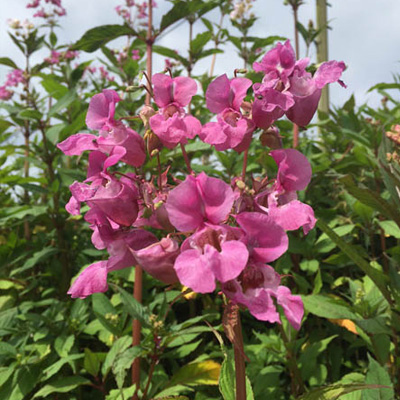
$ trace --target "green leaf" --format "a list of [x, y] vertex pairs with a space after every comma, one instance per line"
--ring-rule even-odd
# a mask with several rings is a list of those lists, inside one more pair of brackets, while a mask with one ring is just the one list
[[364, 259], [360, 256], [356, 249], [351, 245], [347, 243], [342, 239], [326, 224], [320, 219], [317, 222], [317, 226], [325, 233], [329, 236], [332, 241], [362, 270], [375, 284], [389, 303], [391, 303], [391, 296], [386, 286], [386, 283], [383, 275], [379, 271], [375, 269]]
[[212, 36], [211, 32], [207, 31], [205, 32], [200, 33], [191, 41], [190, 46], [190, 51], [194, 54], [195, 54], [199, 53], [208, 42], [211, 38]]
[[132, 343], [132, 338], [129, 336], [123, 336], [114, 342], [106, 357], [102, 366], [102, 372], [103, 376], [107, 375], [108, 372], [111, 368], [113, 364], [115, 359], [118, 355], [126, 350]]
[[163, 55], [163, 56], [175, 59], [181, 62], [183, 66], [187, 66], [189, 61], [185, 58], [181, 56], [175, 51], [169, 48], [161, 46], [155, 45], [153, 47], [153, 51], [158, 54]]
[[57, 353], [60, 357], [67, 357], [72, 348], [75, 341], [75, 339], [74, 335], [72, 335], [66, 336], [65, 334], [57, 337], [54, 343], [54, 347]]
[[83, 358], [85, 356], [82, 354], [73, 354], [66, 357], [62, 358], [53, 364], [48, 367], [43, 371], [44, 377], [42, 380], [43, 381], [50, 379], [53, 376], [58, 373], [59, 370], [67, 363], [71, 365], [72, 362], [79, 359]]
[[56, 380], [51, 383], [46, 385], [41, 389], [37, 392], [33, 398], [41, 397], [45, 397], [53, 393], [65, 393], [69, 392], [82, 385], [86, 385], [91, 384], [89, 380], [83, 377], [79, 376], [71, 376]]
[[55, 79], [49, 76], [45, 78], [40, 82], [43, 87], [50, 96], [53, 97], [58, 100], [60, 99], [68, 93], [68, 88], [55, 80]]
[[222, 395], [224, 400], [235, 400], [235, 374], [233, 358], [230, 353], [226, 353], [225, 359], [222, 364], [219, 379], [219, 389]]
[[11, 271], [10, 276], [13, 276], [18, 274], [33, 267], [40, 262], [48, 258], [52, 255], [58, 252], [58, 249], [57, 249], [53, 247], [47, 247], [35, 253], [24, 263], [22, 267], [15, 269]]
[[119, 388], [123, 387], [126, 374], [126, 370], [130, 368], [134, 360], [139, 357], [143, 354], [143, 349], [138, 346], [133, 346], [120, 353], [116, 356], [115, 360], [112, 366], [112, 369], [116, 379], [117, 384]]
[[388, 372], [376, 361], [368, 355], [369, 360], [369, 364], [368, 371], [366, 377], [365, 383], [371, 385], [373, 384], [386, 386], [386, 388], [379, 388], [363, 392], [362, 400], [394, 400], [394, 393], [392, 384]]
[[49, 111], [48, 115], [49, 117], [53, 116], [68, 107], [77, 97], [75, 90], [70, 90], [70, 91], [57, 101], [57, 103], [53, 105]]
[[17, 351], [15, 348], [15, 347], [8, 343], [4, 342], [0, 342], [0, 356], [16, 356], [17, 352]]
[[183, 385], [193, 386], [200, 385], [218, 385], [218, 382], [221, 368], [220, 364], [212, 360], [206, 360], [208, 361], [194, 362], [186, 365], [176, 372], [172, 377], [170, 382], [168, 386]]
[[43, 115], [39, 111], [32, 109], [26, 109], [18, 113], [17, 117], [23, 119], [35, 120], [39, 120], [41, 119]]
[[132, 398], [133, 394], [134, 394], [136, 389], [136, 385], [129, 386], [131, 387], [120, 389], [112, 389], [106, 397], [105, 400], [126, 400]]
[[131, 36], [136, 36], [137, 34], [133, 29], [126, 25], [103, 25], [91, 29], [86, 32], [72, 47], [73, 50], [80, 50], [85, 51], [90, 53], [95, 51], [103, 46], [110, 41], [122, 36], [130, 35]]
[[6, 57], [0, 57], [0, 64], [8, 66], [14, 69], [19, 69], [18, 67], [10, 58]]
[[93, 353], [90, 349], [86, 348], [84, 350], [85, 355], [84, 362], [84, 367], [86, 371], [90, 374], [95, 377], [97, 377], [100, 369], [100, 361], [96, 353]]
[[345, 186], [349, 193], [361, 202], [366, 205], [374, 209], [391, 220], [395, 221], [400, 228], [400, 214], [394, 206], [384, 199], [378, 194], [369, 189], [359, 188], [356, 184], [351, 176], [348, 175], [340, 179], [340, 182]]
[[7, 130], [10, 126], [12, 126], [14, 125], [10, 122], [3, 119], [0, 119], [0, 134], [1, 134]]
[[392, 236], [393, 237], [397, 239], [400, 239], [400, 228], [396, 225], [394, 221], [378, 221], [378, 223], [384, 231], [386, 235]]
[[160, 32], [164, 30], [169, 26], [182, 19], [190, 15], [193, 11], [191, 5], [190, 7], [190, 2], [186, 1], [177, 1], [171, 9], [167, 13], [163, 15], [160, 26]]
[[304, 304], [305, 310], [319, 317], [331, 319], [350, 319], [352, 320], [359, 319], [359, 316], [353, 312], [348, 304], [342, 300], [327, 296], [318, 294], [312, 294], [314, 295], [302, 296], [302, 299]]
[[49, 36], [50, 42], [50, 44], [53, 46], [51, 47], [55, 47], [57, 43], [57, 35], [53, 32], [55, 31], [51, 31]]
[[[358, 383], [353, 384], [339, 384], [326, 386], [315, 389], [298, 398], [298, 400], [339, 400], [342, 396], [356, 391], [363, 390], [363, 395], [373, 390], [369, 390], [377, 387], [377, 385], [373, 385]], [[377, 400], [382, 399], [378, 397], [374, 397], [368, 399], [373, 400]], [[393, 396], [391, 399], [393, 400]]]
[[123, 303], [127, 312], [135, 319], [139, 320], [142, 325], [146, 327], [150, 327], [149, 318], [149, 314], [146, 308], [135, 299], [134, 299], [132, 295], [128, 293], [123, 289], [115, 285], [112, 285], [117, 289], [121, 296], [122, 303]]
[[63, 123], [59, 124], [54, 125], [48, 129], [46, 131], [46, 136], [49, 141], [54, 145], [56, 145], [59, 141], [60, 132], [65, 128], [65, 124]]

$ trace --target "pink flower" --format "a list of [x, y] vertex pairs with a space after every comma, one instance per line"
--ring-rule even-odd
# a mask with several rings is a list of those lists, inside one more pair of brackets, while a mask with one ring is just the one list
[[221, 180], [216, 178], [209, 177], [203, 172], [196, 177], [190, 175], [181, 183], [169, 193], [166, 205], [167, 212], [172, 225], [181, 231], [191, 231], [204, 226], [205, 222], [217, 225], [226, 219], [232, 207], [234, 199], [234, 195], [230, 186]]
[[18, 86], [19, 83], [25, 83], [25, 79], [23, 75], [25, 73], [21, 70], [17, 69], [15, 69], [7, 75], [7, 77], [6, 82], [4, 86], [10, 86], [14, 87]]
[[132, 57], [130, 57], [134, 60], [138, 60], [140, 59], [140, 55], [139, 50], [137, 50], [133, 49], [132, 52]]
[[8, 88], [4, 85], [2, 86], [0, 86], [0, 99], [3, 100], [8, 100], [13, 96], [13, 92], [7, 89]]
[[206, 94], [206, 100], [208, 109], [212, 112], [217, 113], [217, 122], [212, 122], [205, 124], [200, 134], [201, 140], [215, 146], [216, 150], [221, 151], [232, 148], [239, 152], [247, 149], [250, 144], [252, 133], [255, 127], [253, 122], [243, 116], [240, 110], [241, 105], [252, 82], [248, 79], [244, 78], [236, 78], [229, 80], [225, 74], [213, 81], [208, 87]]
[[73, 135], [56, 146], [67, 155], [79, 155], [88, 150], [98, 150], [109, 155], [108, 161], [105, 161], [105, 168], [115, 164], [120, 160], [134, 166], [139, 167], [144, 163], [146, 156], [143, 138], [138, 133], [127, 127], [121, 122], [114, 119], [115, 109], [115, 104], [120, 101], [118, 94], [112, 90], [103, 90], [103, 92], [92, 97], [86, 118], [86, 123], [89, 128], [100, 131], [100, 137], [90, 134], [85, 134], [81, 133]]
[[322, 64], [313, 76], [305, 70], [310, 60], [306, 58], [296, 61], [295, 54], [290, 42], [286, 40], [285, 44], [278, 43], [276, 47], [267, 53], [260, 63], [256, 62], [253, 65], [254, 70], [265, 74], [261, 83], [256, 83], [253, 87], [256, 98], [253, 104], [252, 116], [256, 125], [261, 128], [267, 128], [277, 119], [286, 114], [291, 121], [301, 126], [305, 126], [310, 122], [317, 108], [321, 93], [321, 89], [328, 83], [338, 82], [344, 85], [339, 79], [346, 66], [343, 62], [330, 61]]
[[226, 296], [234, 302], [242, 305], [248, 308], [250, 312], [255, 318], [272, 323], [276, 322], [281, 323], [276, 307], [272, 298], [276, 299], [278, 304], [283, 308], [285, 315], [292, 326], [299, 331], [302, 318], [304, 314], [304, 307], [300, 296], [292, 295], [289, 289], [284, 286], [280, 286], [280, 277], [271, 266], [260, 263], [252, 263], [247, 266], [238, 279], [232, 280], [222, 285], [222, 289]]
[[258, 212], [242, 212], [236, 216], [236, 220], [245, 234], [242, 240], [247, 246], [251, 260], [264, 263], [274, 261], [286, 252], [288, 248], [288, 238], [283, 228], [276, 223], [273, 219], [266, 215]]
[[177, 282], [178, 278], [174, 269], [174, 264], [176, 259], [180, 252], [178, 243], [174, 240], [169, 238], [162, 238], [160, 242], [153, 243], [146, 247], [133, 252], [134, 257], [138, 263], [144, 270], [155, 278], [163, 282], [170, 284]]
[[34, 0], [30, 3], [28, 3], [26, 7], [29, 8], [37, 8], [40, 4], [40, 0]]
[[50, 64], [58, 64], [60, 62], [61, 54], [61, 53], [54, 50], [51, 51], [51, 56], [47, 58], [43, 59]]
[[110, 258], [105, 261], [96, 262], [85, 269], [78, 277], [71, 286], [68, 292], [72, 298], [84, 298], [94, 293], [103, 292], [108, 291], [107, 277], [108, 273], [112, 271], [134, 266], [137, 262], [131, 250], [138, 250], [146, 247], [158, 240], [151, 233], [143, 230], [135, 230], [128, 232], [116, 232], [109, 236], [107, 243], [107, 248], [110, 254]]
[[166, 147], [172, 149], [179, 143], [186, 144], [188, 139], [192, 139], [201, 131], [201, 123], [194, 117], [186, 114], [183, 108], [189, 104], [193, 96], [197, 90], [197, 84], [193, 79], [186, 77], [180, 77], [172, 78], [163, 74], [153, 74], [154, 95], [154, 99], [158, 107], [160, 107], [159, 113], [151, 117], [149, 122], [152, 130]]
[[216, 281], [224, 283], [236, 278], [243, 270], [247, 263], [249, 255], [245, 245], [241, 242], [237, 240], [233, 229], [228, 227], [207, 225], [206, 227], [200, 230], [185, 240], [181, 247], [181, 253], [176, 260], [174, 267], [181, 283], [198, 293], [209, 293], [215, 290], [216, 286]]
[[306, 188], [311, 179], [311, 167], [306, 157], [296, 150], [292, 149], [273, 150], [270, 154], [278, 165], [278, 174], [275, 184], [259, 194], [255, 197], [256, 206], [262, 211], [266, 212], [271, 218], [285, 230], [295, 230], [301, 227], [306, 235], [315, 225], [316, 221], [313, 211], [311, 207], [297, 200], [297, 196], [296, 191], [303, 190]]

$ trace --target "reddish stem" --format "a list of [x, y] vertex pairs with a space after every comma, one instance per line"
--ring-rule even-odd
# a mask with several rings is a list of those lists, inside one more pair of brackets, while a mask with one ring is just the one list
[[248, 149], [246, 149], [244, 153], [243, 165], [242, 170], [242, 181], [245, 182], [245, 178], [247, 166], [248, 156]]
[[192, 174], [193, 170], [191, 169], [190, 162], [188, 155], [183, 144], [181, 142], [180, 145], [184, 160], [188, 170], [189, 174]]
[[239, 308], [237, 305], [234, 312], [235, 312], [237, 316], [237, 323], [233, 326], [235, 339], [234, 348], [235, 367], [236, 385], [236, 400], [246, 400], [246, 382], [245, 365], [245, 361], [243, 351], [243, 338], [241, 325], [240, 318], [240, 313]]

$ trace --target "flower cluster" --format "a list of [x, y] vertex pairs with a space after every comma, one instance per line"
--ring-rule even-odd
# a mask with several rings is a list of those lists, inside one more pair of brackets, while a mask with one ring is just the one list
[[50, 64], [55, 65], [59, 64], [62, 60], [72, 60], [78, 57], [79, 56], [79, 52], [68, 49], [67, 51], [61, 52], [54, 50], [52, 50], [50, 56], [43, 60]]
[[24, 72], [23, 71], [18, 69], [15, 69], [9, 73], [6, 78], [6, 83], [5, 81], [4, 85], [0, 86], [0, 99], [3, 100], [9, 100], [13, 95], [13, 91], [8, 89], [11, 87], [16, 87], [21, 83], [25, 83], [26, 80], [24, 76]]
[[[49, 20], [56, 16], [60, 17], [66, 15], [66, 9], [62, 5], [60, 0], [44, 0], [44, 2], [41, 0], [34, 0], [26, 6], [28, 8], [32, 8], [37, 9], [41, 5], [42, 7], [36, 11], [33, 17], [43, 18]], [[47, 7], [43, 4], [46, 3]]]
[[[253, 179], [251, 187], [247, 187], [243, 176], [234, 178], [230, 183], [203, 173], [196, 174], [192, 172], [182, 181], [168, 178], [168, 169], [155, 179], [147, 180], [137, 172], [122, 174], [114, 171], [119, 161], [138, 168], [145, 162], [146, 156], [144, 138], [115, 118], [115, 106], [121, 99], [114, 90], [105, 90], [91, 99], [86, 120], [88, 128], [98, 131], [98, 135], [86, 133], [73, 135], [57, 146], [67, 155], [80, 155], [85, 151], [90, 151], [87, 178], [84, 182], [74, 182], [70, 188], [72, 196], [66, 208], [73, 215], [79, 214], [81, 203], [86, 203], [89, 209], [84, 218], [91, 225], [93, 245], [99, 249], [107, 249], [110, 257], [89, 266], [78, 276], [68, 292], [73, 297], [83, 298], [93, 293], [107, 291], [107, 273], [114, 270], [139, 265], [152, 276], [168, 284], [180, 283], [198, 293], [210, 293], [218, 289], [233, 302], [247, 308], [259, 320], [281, 323], [276, 304], [281, 306], [286, 317], [295, 329], [299, 329], [303, 313], [303, 305], [300, 297], [281, 284], [281, 277], [269, 264], [284, 254], [288, 248], [287, 231], [302, 229], [306, 235], [314, 226], [316, 221], [312, 208], [298, 200], [297, 192], [305, 189], [310, 181], [312, 172], [307, 158], [296, 150], [277, 148], [269, 152], [277, 166], [277, 176]], [[191, 78], [156, 74], [152, 77], [154, 102], [158, 110], [146, 105], [141, 113], [146, 129], [147, 147], [151, 156], [153, 149], [182, 147], [197, 136], [220, 151], [231, 149], [238, 152], [248, 151], [254, 132], [265, 117], [270, 122], [261, 124], [277, 134], [276, 128], [269, 126], [285, 112], [288, 116], [301, 114], [298, 109], [289, 111], [305, 99], [298, 92], [298, 79], [302, 79], [303, 89], [312, 97], [324, 84], [338, 80], [344, 67], [343, 63], [332, 62], [322, 66], [312, 78], [304, 68], [305, 62], [292, 63], [289, 42], [272, 49], [254, 68], [266, 73], [262, 83], [253, 85], [255, 97], [252, 101], [244, 101], [253, 82], [246, 78], [228, 78], [225, 74], [217, 78], [209, 85], [205, 95], [207, 108], [216, 115], [216, 121], [203, 125], [186, 110], [197, 90], [197, 83]], [[305, 107], [303, 120], [311, 118], [309, 109]], [[159, 232], [158, 237], [148, 231], [147, 226]], [[273, 103], [278, 96], [286, 98], [284, 102]], [[286, 102], [292, 105], [285, 109], [280, 106]]]
[[[148, 5], [147, 1], [136, 2], [135, 0], [125, 0], [125, 5], [118, 5], [115, 10], [119, 16], [123, 18], [124, 22], [131, 26], [133, 26], [136, 22], [140, 25], [146, 25], [145, 19], [148, 17], [147, 10]], [[157, 7], [156, 1], [152, 0], [152, 7]]]

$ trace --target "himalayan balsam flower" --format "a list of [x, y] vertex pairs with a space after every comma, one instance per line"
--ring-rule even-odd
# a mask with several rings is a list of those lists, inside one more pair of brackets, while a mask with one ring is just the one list
[[307, 125], [311, 120], [317, 108], [322, 89], [326, 84], [337, 82], [344, 86], [340, 79], [341, 75], [345, 68], [344, 62], [330, 61], [320, 65], [313, 77], [306, 69], [309, 62], [308, 58], [296, 61], [295, 53], [288, 40], [283, 45], [280, 43], [266, 54], [260, 62], [256, 62], [252, 65], [255, 71], [264, 73], [264, 77], [261, 83], [257, 83], [253, 85], [256, 98], [253, 104], [252, 114], [255, 124], [261, 128], [267, 128], [276, 120], [285, 114], [293, 122], [301, 126]]

